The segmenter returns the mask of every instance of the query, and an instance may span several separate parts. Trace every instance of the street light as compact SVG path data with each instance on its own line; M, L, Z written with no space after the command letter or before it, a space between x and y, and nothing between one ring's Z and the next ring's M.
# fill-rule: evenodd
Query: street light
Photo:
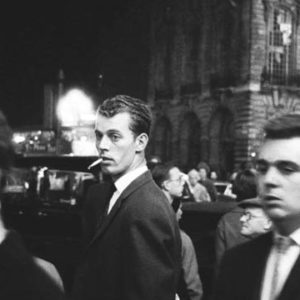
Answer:
M64 96L58 100L57 109L57 115L61 123L61 126L65 126L67 127L85 125L94 123L95 117L95 110L93 105L93 101L82 91L78 89L72 89Z

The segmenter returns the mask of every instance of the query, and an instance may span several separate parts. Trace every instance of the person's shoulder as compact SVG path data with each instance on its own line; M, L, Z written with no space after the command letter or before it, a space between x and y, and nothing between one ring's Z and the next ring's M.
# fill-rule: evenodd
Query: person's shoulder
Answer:
M192 241L190 237L187 233L180 229L180 234L182 242L182 245L188 247L194 246L193 245Z
M243 257L246 255L250 255L250 257L254 257L257 252L260 252L268 248L271 244L272 238L272 234L273 233L270 232L263 234L253 239L235 246L227 251L226 250L225 256L234 258L235 257L239 257L239 256Z

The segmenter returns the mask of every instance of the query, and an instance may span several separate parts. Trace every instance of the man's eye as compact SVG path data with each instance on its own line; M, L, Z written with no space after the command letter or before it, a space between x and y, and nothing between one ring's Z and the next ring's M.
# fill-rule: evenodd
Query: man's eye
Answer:
M257 165L256 168L257 172L262 173L260 174L265 174L267 171L268 167L265 165Z
M299 171L298 169L293 166L289 165L281 164L278 165L278 169L281 173L288 174L289 174Z
M111 135L111 140L114 142L118 141L120 138L120 136L115 134Z
M95 136L97 141L100 141L102 139L102 135L100 134L96 134Z

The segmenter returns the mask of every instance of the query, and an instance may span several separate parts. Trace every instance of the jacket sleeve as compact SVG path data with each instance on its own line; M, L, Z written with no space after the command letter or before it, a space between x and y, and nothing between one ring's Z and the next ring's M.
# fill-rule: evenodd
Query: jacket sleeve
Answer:
M181 230L182 248L182 262L183 274L188 296L190 300L201 300L203 293L203 288L200 279L198 271L198 265L195 251L191 240L189 236L182 231Z
M38 299L42 300L63 299L63 294L61 290L44 271L39 268L25 248L20 238L17 233L12 231L6 237L0 245L0 299L8 299L12 300L17 299L29 299L33 300Z
M122 261L124 264L123 270L128 273L123 276L122 295L124 295L123 299L138 300L154 300L159 299L170 300L174 300L180 271L181 259L181 243L178 225L175 216L171 215L172 211L167 211L162 207L148 207L149 211L146 214L145 210L136 211L135 216L131 216L134 220L130 222L125 230L126 247L123 247L123 257Z

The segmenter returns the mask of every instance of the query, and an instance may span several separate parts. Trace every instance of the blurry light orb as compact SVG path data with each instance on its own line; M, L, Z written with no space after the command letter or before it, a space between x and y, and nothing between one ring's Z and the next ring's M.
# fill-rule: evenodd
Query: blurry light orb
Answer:
M16 143L16 144L25 142L26 139L25 136L17 134L14 134L13 137L13 142Z
M94 121L95 117L95 112L92 100L82 91L78 89L72 89L64 96L58 101L57 110L57 115L61 122L62 126L76 126L80 125L84 123L90 123Z

